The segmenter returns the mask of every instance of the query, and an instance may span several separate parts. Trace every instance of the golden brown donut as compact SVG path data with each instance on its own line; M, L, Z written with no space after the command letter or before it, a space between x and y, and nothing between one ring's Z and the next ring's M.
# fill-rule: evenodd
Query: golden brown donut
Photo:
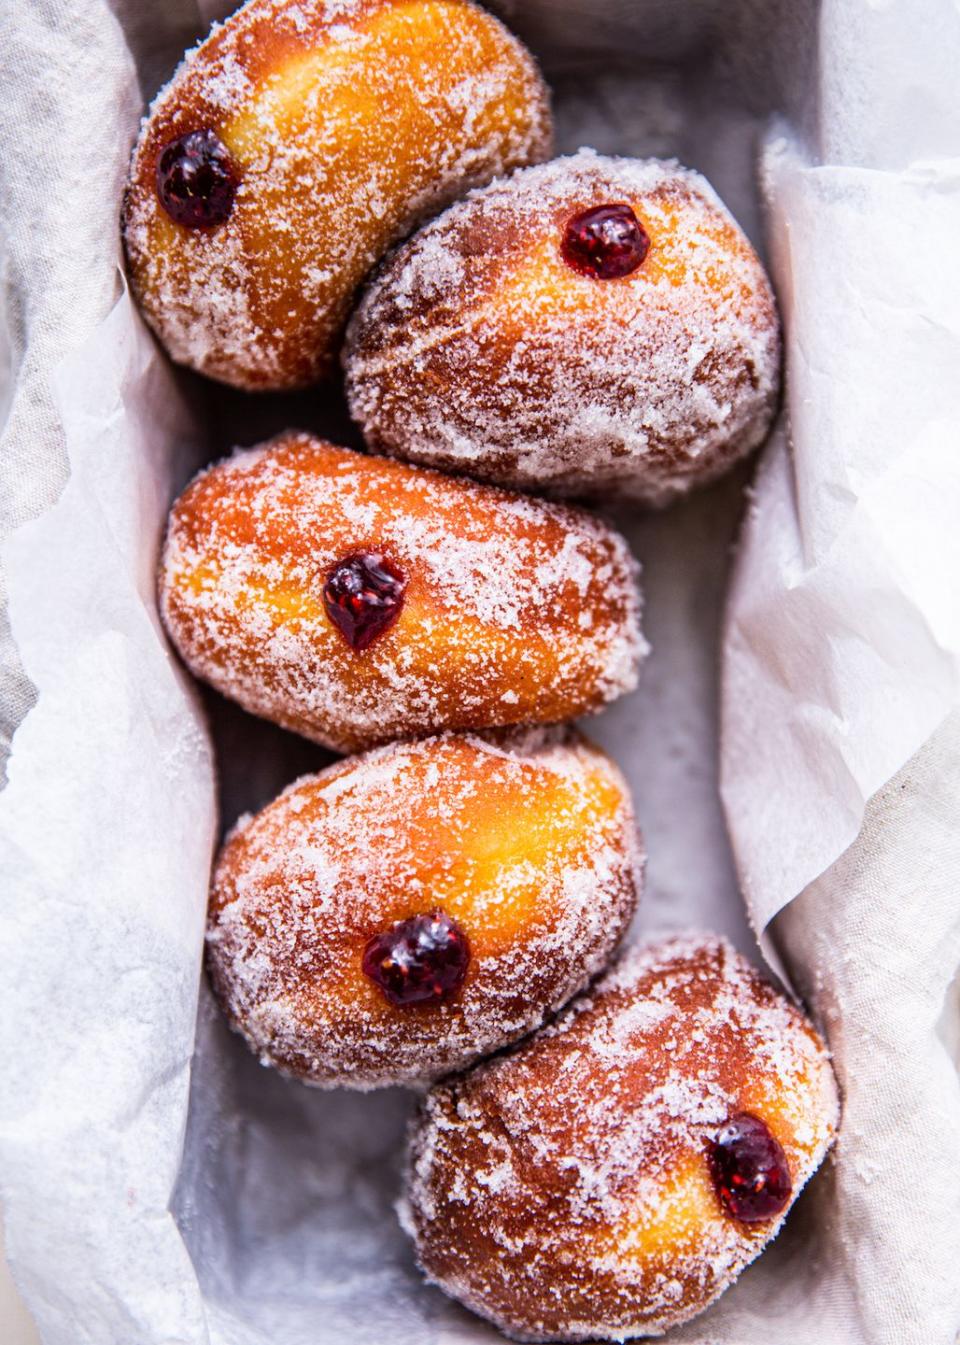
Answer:
M167 630L190 669L247 709L341 752L446 728L477 728L565 720L599 708L633 686L644 646L640 632L636 566L623 539L589 514L332 446L307 435L290 433L262 447L241 452L199 476L173 507L160 566L160 607Z
M810 1023L723 940L692 936L628 952L589 994L570 1004L559 1019L508 1053L432 1089L412 1130L406 1199L400 1211L428 1278L519 1341L616 1340L659 1334L705 1309L776 1234L795 1195L816 1169L834 1138L838 1117L837 1091L826 1050Z
M528 52L492 17L468 0L249 0L189 55L150 109L134 154L125 203L123 228L132 285L146 318L175 360L236 387L280 389L308 385L330 370L354 291L375 261L416 222L472 186L548 153L550 121L545 88Z
M519 171L457 203L398 248L374 277L348 329L344 358L350 407L371 447L409 460L458 471L504 485L594 496L613 491L657 506L718 475L764 439L777 403L780 347L774 298L762 266L743 234L703 177L674 163L611 158L585 152Z
M223 848L215 869L209 907L208 967L227 1016L262 1060L315 1085L366 1089L429 1079L496 1049L533 1028L583 986L604 964L634 910L641 879L641 854L626 784L609 758L568 730L531 730L499 735L496 742L462 734L388 746L299 781L255 817L242 820Z

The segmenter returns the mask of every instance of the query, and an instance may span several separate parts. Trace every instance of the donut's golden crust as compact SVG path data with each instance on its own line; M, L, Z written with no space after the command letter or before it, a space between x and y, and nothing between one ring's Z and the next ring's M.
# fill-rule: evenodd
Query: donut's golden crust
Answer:
M761 441L770 426L778 395L779 333L772 291L753 249L706 181L672 163L610 158L586 152L520 171L456 204L397 249L373 279L348 329L344 358L351 409L372 448L510 486L548 488L552 493L594 495L612 491L658 505L719 474ZM570 269L560 252L566 222L589 207L614 203L630 204L651 241L640 269L620 279L597 280Z
M511 167L536 161L548 152L551 127L545 89L528 53L495 19L467 0L249 0L190 54L151 108L134 155L124 210L124 233L133 287L149 322L174 358L215 378L245 388L289 388L309 384L330 370L355 288L386 249L423 215ZM156 198L155 171L161 149L179 135L206 127L217 133L240 171L240 185L228 221L212 229L186 229L169 218Z
M433 1078L517 1039L585 985L605 963L634 910L641 877L641 855L629 798L622 778L607 757L567 730L537 730L498 736L497 743L462 734L384 748L300 781L229 837L216 866L210 900L207 965L228 1017L262 1059L315 1085L369 1088ZM440 1005L393 1008L360 969L366 941L395 922L437 908L454 918L468 937L471 955L464 984L452 999Z
M568 720L600 707L634 685L644 646L640 635L637 571L625 542L604 524L585 513L331 446L306 435L289 434L259 449L243 452L198 477L173 507L161 562L159 603L168 632L191 670L245 707L336 750L347 751L447 728L478 728ZM377 551L398 566L408 583L399 620L360 654L351 647L325 613L322 589L332 564L358 551Z
M406 1200L400 1211L428 1276L455 1297L520 1340L622 1340L664 1331L703 1310L776 1233L784 1216L751 1226L726 1215L711 1185L706 1146L729 1115L743 1110L762 1118L785 1150L795 1195L819 1164L835 1133L838 1111L836 1087L824 1047L808 1022L723 941L690 939L628 953L589 995L570 1005L557 1021L506 1055L436 1087L426 1099L412 1133Z

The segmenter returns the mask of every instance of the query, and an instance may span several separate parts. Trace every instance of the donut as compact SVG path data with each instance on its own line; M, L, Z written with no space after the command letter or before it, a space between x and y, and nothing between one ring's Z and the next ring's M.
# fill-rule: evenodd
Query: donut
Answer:
M459 1067L523 1035L585 985L605 964L635 908L641 879L641 850L626 785L612 761L569 729L512 730L493 739L453 734L377 749L300 780L253 818L243 819L227 841L216 864L209 905L207 960L213 986L230 1022L262 1060L310 1084L365 1089L422 1082Z
M764 439L777 405L780 349L777 315L771 287L753 249L704 178L671 162L629 160L584 152L521 170L453 205L390 255L370 284L349 326L343 357L350 408L372 449L510 486L588 497L611 493L659 506L720 474Z
M240 389L289 389L311 384L331 371L354 292L368 270L414 223L477 184L548 154L551 129L546 90L529 54L495 19L467 0L249 0L186 57L150 109L134 152L122 217L130 280L147 321L174 360Z
M640 633L637 568L622 537L587 513L332 446L305 434L291 433L218 464L194 480L172 509L160 565L160 610L169 636L191 671L248 710L342 753L449 728L480 728L567 720L599 708L636 684L637 665L646 648Z
M723 940L695 935L628 952L589 993L567 1007L559 1019L506 1054L436 1086L427 1096L413 1126L401 1220L414 1239L419 1262L431 1281L519 1341L614 1341L659 1334L706 1309L775 1235L799 1190L820 1164L839 1123L837 1092L826 1050L810 1023Z

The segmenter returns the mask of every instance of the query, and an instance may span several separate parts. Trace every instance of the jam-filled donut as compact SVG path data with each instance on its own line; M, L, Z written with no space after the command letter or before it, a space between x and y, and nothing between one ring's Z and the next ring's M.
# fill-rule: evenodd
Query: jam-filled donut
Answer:
M146 318L175 360L237 387L280 389L307 385L330 370L355 289L386 248L422 216L507 169L541 159L549 151L550 121L544 86L528 53L494 18L466 0L249 0L190 54L151 108L134 155L124 209L124 231L131 279Z
M673 163L602 157L583 150L578 155L522 170L456 204L401 246L377 273L351 322L344 354L350 406L372 448L422 463L453 469L504 485L548 488L551 493L593 495L611 491L658 505L719 474L764 439L776 407L779 370L778 321L770 284L750 244L703 177Z
M610 759L568 729L542 729L499 734L495 740L455 734L378 749L301 780L230 836L216 864L209 909L208 966L225 1013L263 1061L315 1085L366 1089L433 1078L517 1039L584 986L605 963L635 908L641 876L641 850L625 783Z
M790 1205L831 1144L838 1121L837 1090L825 1049L810 1023L721 939L687 938L627 953L588 995L568 1006L560 1018L506 1055L438 1086L428 1095L413 1128L406 1194L400 1217L415 1240L419 1263L433 1282L520 1341L620 1340L658 1334L702 1311L774 1237Z
M590 514L332 446L303 434L288 434L262 447L241 452L198 477L173 507L161 562L159 603L167 629L190 670L251 711L341 752L446 728L481 728L567 720L596 709L633 686L644 646L640 632L636 566L623 539Z

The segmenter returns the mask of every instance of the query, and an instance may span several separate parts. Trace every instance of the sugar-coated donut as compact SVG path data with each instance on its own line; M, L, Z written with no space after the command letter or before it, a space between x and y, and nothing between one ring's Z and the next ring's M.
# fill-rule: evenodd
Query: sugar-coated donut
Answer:
M674 163L610 158L585 152L519 171L457 203L398 248L374 277L348 329L344 357L350 406L371 448L511 486L547 488L551 493L593 495L613 491L657 506L718 475L764 439L777 403L780 349L777 316L770 284L750 244L703 177Z
M308 384L330 371L354 292L368 270L417 219L509 168L545 157L549 147L550 121L545 88L527 51L492 17L468 0L248 0L188 56L149 110L133 159L123 216L130 277L145 316L175 360L241 388L291 388Z
M209 908L208 964L216 991L232 1024L262 1060L312 1084L366 1089L433 1078L517 1039L584 986L605 963L635 908L641 876L641 853L626 785L610 759L570 730L544 729L497 734L496 741L455 734L376 750L299 781L256 816L242 821L226 843L216 865Z
M644 645L640 632L637 568L622 537L587 513L331 446L304 434L288 434L262 447L241 452L198 477L173 507L160 567L160 608L167 630L190 669L243 707L341 752L446 728L478 728L566 720L598 708L634 685Z
M774 1237L794 1197L820 1163L836 1132L838 1093L825 1049L810 1023L725 942L714 938L684 938L627 953L589 994L569 1005L559 1019L506 1055L438 1085L427 1097L412 1131L407 1190L400 1217L415 1240L419 1262L432 1281L515 1338L527 1341L619 1340L658 1334L702 1311Z

